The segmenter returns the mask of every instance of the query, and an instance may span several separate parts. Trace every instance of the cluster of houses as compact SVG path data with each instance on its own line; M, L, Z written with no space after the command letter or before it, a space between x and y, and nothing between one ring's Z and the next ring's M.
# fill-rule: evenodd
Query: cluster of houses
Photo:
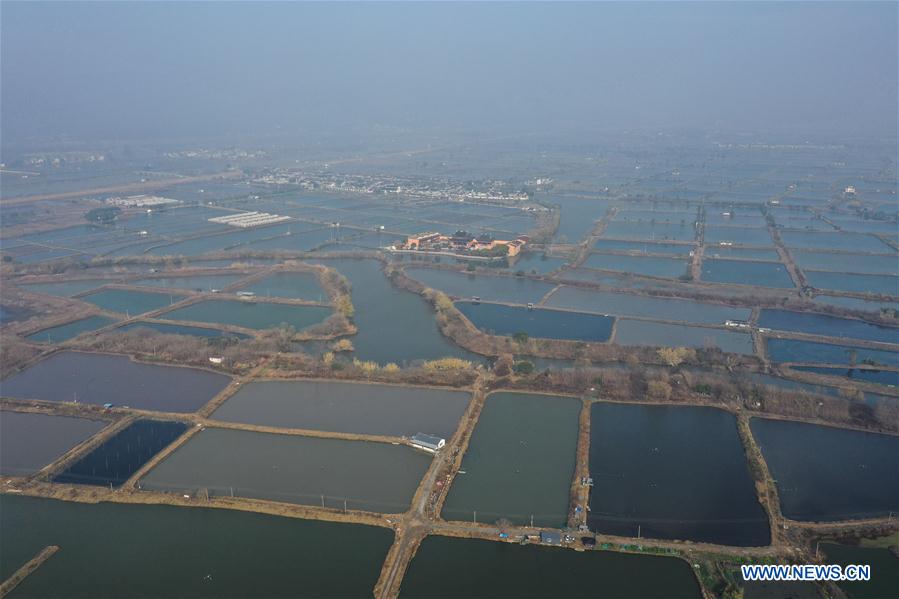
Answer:
M409 250L448 251L458 253L493 252L501 253L511 257L518 255L529 240L528 236L521 235L512 240L497 240L486 234L475 235L464 231L458 231L450 236L434 232L422 233L410 236L405 240L404 245L395 249Z

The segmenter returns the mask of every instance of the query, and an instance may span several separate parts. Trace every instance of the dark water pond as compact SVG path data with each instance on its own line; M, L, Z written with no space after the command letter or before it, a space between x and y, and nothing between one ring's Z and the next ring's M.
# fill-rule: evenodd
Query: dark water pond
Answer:
M77 280L26 284L20 286L29 292L42 293L57 296L70 296L90 290L111 282L110 280L100 279L81 279Z
M889 549L871 547L840 545L832 543L822 543L820 548L826 556L826 563L837 564L842 566L864 564L871 566L871 580L862 582L841 582L837 583L850 599L881 599L896 596L899 588L899 557Z
M328 296L321 287L316 274L309 272L279 272L243 286L241 290L253 292L262 297L282 297L292 299L300 299L312 301L325 302L329 300Z
M86 419L33 413L2 411L0 415L0 473L7 475L23 476L32 474L53 461L71 448L98 432L109 423L102 421L95 421Z
M142 313L158 310L184 299L184 296L172 294L144 292L119 289L105 289L78 299L89 302L105 310L126 314L133 316Z
M0 383L0 395L8 397L63 402L74 401L96 405L111 403L115 405L127 405L134 408L176 412L192 412L205 404L229 384L230 378L224 375L197 369L147 364L132 361L124 356L65 351L56 353Z
M117 433L59 474L53 477L53 482L83 484L120 486L144 464L183 433L187 428L186 423L149 420L138 420Z
M162 288L181 289L208 292L214 289L220 290L238 281L246 275L239 274L218 274L214 275L199 275L189 276L149 278L137 280L129 283L133 285L147 286Z
M778 288L790 288L794 287L791 277L784 266L778 263L717 259L707 259L702 261L702 280L711 282L750 285Z
M578 598L599 597L630 598L701 598L700 589L688 563L676 558L639 555L602 551L579 552L543 546L528 546L483 540L428 536L422 543L408 569L400 591L400 597L489 597L544 598L555 597Z
M407 275L427 286L444 292L451 296L459 298L471 298L476 296L486 301L497 301L526 304L539 302L541 298L554 288L555 284L518 277L502 277L476 274L465 274L453 271L410 267L406 269Z
M61 549L14 591L10 597L76 597L90 599L101 597L191 598L220 597L370 597L394 534L390 530L374 527L276 517L229 510L101 503L82 504L0 494L0 576L4 579L47 545L57 545Z
M899 437L894 436L826 427L803 423L755 418L751 420L751 428L778 486L782 511L786 517L799 520L821 521L885 516L891 511L899 511Z
M718 325L728 320L748 320L752 311L748 308L742 308L717 304L702 303L688 300L647 296L601 291L594 291L572 287L561 287L552 294L544 304L548 307L558 307L621 316L631 316Z
M277 303L218 300L206 300L167 312L159 317L165 319L238 326L250 329L261 329L276 328L284 323L300 330L323 321L332 313L329 307Z
M899 352L856 347L788 339L769 339L765 342L769 358L777 362L811 362L841 364L860 363L864 361L870 361L873 365L882 364L899 367Z
M457 302L456 307L478 328L491 334L510 336L523 332L531 337L603 342L609 339L615 319L609 316L547 309L529 309L524 307L485 303Z
M833 337L844 337L889 343L899 343L899 328L878 325L860 320L843 318L822 314L773 309L762 309L759 318L759 327Z
M78 320L58 326L45 329L32 334L26 338L32 341L47 343L59 343L75 337L82 333L99 329L117 321L101 315L97 315Z
M883 294L893 296L899 296L899 277L895 276L848 273L840 273L806 270L804 272L810 285L816 288L850 292Z
M589 469L594 482L590 500L588 523L592 530L619 535L694 540L741 546L762 546L770 543L770 531L766 514L759 503L733 415L711 408L595 403L591 410Z

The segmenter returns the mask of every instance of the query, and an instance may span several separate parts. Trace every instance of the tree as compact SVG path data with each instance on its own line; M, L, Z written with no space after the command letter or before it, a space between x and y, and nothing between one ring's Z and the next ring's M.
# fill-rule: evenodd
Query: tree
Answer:
M662 360L671 367L675 367L688 360L696 360L696 353L694 349L682 347L673 348L669 347L664 347L657 350L657 353Z
M518 343L523 345L527 343L529 339L528 333L523 331L519 331L513 335L513 339Z
M494 372L497 376L502 377L508 376L511 373L513 365L513 358L512 354L501 354L496 360L493 367Z
M514 364L513 369L516 374L521 374L525 375L533 373L535 367L533 363L525 360L526 361L520 361Z

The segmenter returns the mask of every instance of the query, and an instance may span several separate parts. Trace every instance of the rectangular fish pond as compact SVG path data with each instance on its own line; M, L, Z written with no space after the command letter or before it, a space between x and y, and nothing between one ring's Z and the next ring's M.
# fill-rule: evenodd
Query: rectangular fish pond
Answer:
M479 329L490 334L509 336L524 333L531 337L600 342L608 341L615 318L603 315L538 308L532 309L524 307L485 303L457 302L455 307Z
M842 318L831 315L766 308L761 310L758 322L759 327L817 335L836 337L844 337L895 344L899 343L899 328L879 325L855 319Z
M241 286L242 291L254 292L259 297L275 297L322 302L326 302L330 299L320 285L317 275L312 272L278 272L263 278Z
M632 316L657 319L719 325L728 320L749 320L751 309L717 304L712 304L673 298L657 297L611 292L586 290L581 288L563 286L553 293L544 304L548 307L555 307L586 311L618 316Z
M59 352L0 382L0 395L6 397L61 402L75 401L95 405L110 403L141 409L175 412L193 412L201 407L226 387L231 379L225 375L198 369L148 364L133 361L125 356L64 351Z
M147 292L118 289L105 289L88 295L82 296L78 299L91 303L105 310L131 315L132 316L161 309L182 300L186 296L166 293Z
M442 511L444 519L492 523L504 517L517 524L529 524L532 516L535 526L563 527L567 521L570 488L574 474L581 401L575 398L527 393L497 392L488 397L464 457L460 471L455 477Z
M120 486L148 461L187 430L187 424L180 422L174 422L150 420L137 420L108 439L52 479L53 482L97 485Z
M518 303L536 303L554 288L555 284L519 277L503 277L478 274L466 274L453 271L415 267L408 267L404 270L408 276L428 287L442 291L453 297L462 298L479 297L486 301L494 301Z
M784 516L795 520L825 521L882 517L899 510L899 436L849 430L803 423L759 418L753 418L750 423L752 432L776 481Z
M381 443L224 429L208 428L194 436L139 481L142 489L188 493L208 491L210 495L230 495L283 502L343 509L345 500L347 508L388 513L405 512L418 485L431 461L431 456L407 447Z
M0 416L0 475L26 476L34 473L55 460L73 447L84 441L107 426L109 422L36 413L1 411Z
M446 389L325 381L262 381L247 383L212 414L212 419L269 426L377 435L410 436L421 431L448 439L453 435L470 399L470 393Z
M758 500L735 420L731 414L715 408L596 403L591 408L589 466L594 483L591 494L588 524L592 530L610 534L700 541L739 546L765 546L771 541L768 519Z
M400 592L402 598L513 597L521 599L555 597L578 598L606 597L644 599L701 598L701 590L688 562L677 558L599 551L577 552L554 547L526 546L504 542L434 536L428 536L422 542L405 575Z
M777 362L799 362L841 364L860 363L868 363L872 365L884 365L899 367L899 352L799 340L790 339L768 338L766 342L767 353L770 359Z
M162 314L160 319L231 325L255 330L275 328L284 323L299 330L320 323L330 316L331 309L326 307L263 302L252 302L233 300L206 300Z
M41 330L26 337L27 339L32 341L51 344L66 341L75 337L85 332L93 331L109 325L118 321L101 315L96 315L74 321L61 325Z
M619 318L616 322L614 343L626 346L657 346L706 348L717 347L726 352L750 355L754 352L752 338L750 334L718 328L711 328Z
M792 280L784 265L778 262L758 262L741 260L705 259L702 263L702 280L708 282L724 283L788 289L794 287Z
M370 597L394 535L390 529L360 525L295 519L223 509L106 503L86 504L0 494L0 577L4 580L47 545L59 545L59 551L26 579L11 593L10 598L111 597L199 598L204 597L266 598L293 598L300 594L317 597Z

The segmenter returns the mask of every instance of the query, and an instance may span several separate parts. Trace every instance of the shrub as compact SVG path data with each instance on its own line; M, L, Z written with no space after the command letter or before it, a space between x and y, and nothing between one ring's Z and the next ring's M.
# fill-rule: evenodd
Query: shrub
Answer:
M515 373L520 374L530 374L534 371L535 367L533 363L529 361L521 361L514 364L513 369Z

